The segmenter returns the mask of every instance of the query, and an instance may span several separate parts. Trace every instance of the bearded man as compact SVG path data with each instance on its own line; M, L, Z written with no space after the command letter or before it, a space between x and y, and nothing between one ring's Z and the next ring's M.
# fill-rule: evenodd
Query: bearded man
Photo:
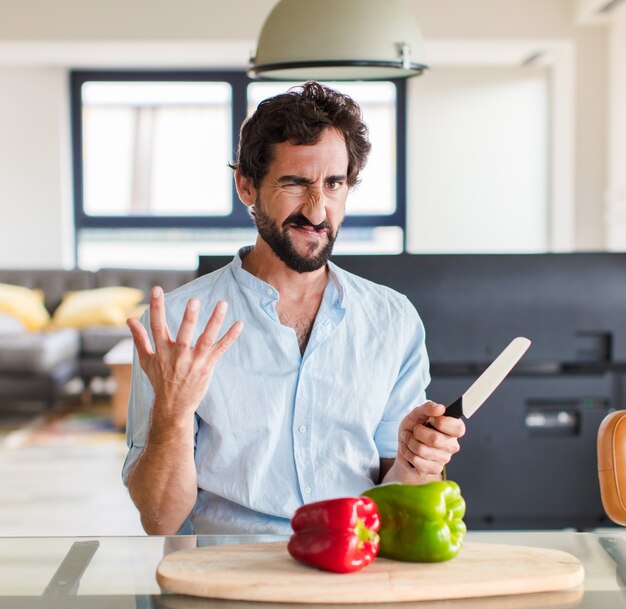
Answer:
M264 101L242 126L237 158L232 165L238 196L248 208L259 233L253 246L243 247L228 266L201 277L165 296L160 287L153 288L149 310L141 322L128 320L136 348L127 429L129 451L122 475L148 534L167 535L182 531L203 534L291 534L290 517L301 504L337 497L354 496L379 483L395 481L418 484L440 479L465 430L462 420L444 416L445 406L425 400L430 378L423 323L406 296L342 270L329 259L346 211L346 200L366 162L370 146L359 106L349 97L317 83L311 82Z

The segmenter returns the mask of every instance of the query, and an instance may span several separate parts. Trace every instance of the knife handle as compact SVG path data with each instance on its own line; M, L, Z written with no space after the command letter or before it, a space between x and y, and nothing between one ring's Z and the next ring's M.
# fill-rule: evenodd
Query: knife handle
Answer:
M456 418L460 418L463 416L462 405L462 397L460 397L452 403L446 407L446 412L445 410L444 416L448 416ZM429 422L424 426L434 429L434 428Z
M463 408L462 410L463 403L463 399L464 398L460 397L451 404L446 407L445 415L443 416L448 416L456 418L461 418L463 415Z

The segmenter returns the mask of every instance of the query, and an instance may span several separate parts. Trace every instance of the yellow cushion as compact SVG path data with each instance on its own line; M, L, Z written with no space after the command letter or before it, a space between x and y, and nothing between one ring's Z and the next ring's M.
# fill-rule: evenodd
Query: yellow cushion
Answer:
M117 286L77 291L65 294L61 303L54 313L52 319L52 324L56 327L71 327L79 329L95 325L112 325L119 326L124 325L131 312L143 298L143 292L135 288Z
M22 286L0 283L0 312L13 316L20 320L29 331L38 331L48 324L50 316L43 303L43 293L39 290L33 290Z
M131 308L128 314L128 318L139 320L142 316L148 307L148 304L142 303Z

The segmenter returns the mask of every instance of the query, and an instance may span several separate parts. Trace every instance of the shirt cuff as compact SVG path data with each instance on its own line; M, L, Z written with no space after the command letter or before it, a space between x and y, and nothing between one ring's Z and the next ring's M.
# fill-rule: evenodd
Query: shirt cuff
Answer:
M396 458L398 446L398 432L400 421L381 421L376 430L374 438L379 454L380 458Z
M140 455L143 450L143 447L139 447L135 445L131 445L127 454L122 470L122 479L125 486L127 486L127 482L129 474Z

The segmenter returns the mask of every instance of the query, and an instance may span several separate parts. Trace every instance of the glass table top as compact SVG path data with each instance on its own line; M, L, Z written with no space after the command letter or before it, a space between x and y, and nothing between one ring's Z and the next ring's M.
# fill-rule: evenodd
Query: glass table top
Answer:
M168 607L186 609L217 608L234 609L314 607L306 604L260 603L198 598L162 593L155 578L157 566L164 556L174 551L202 546L286 540L283 536L181 536L175 537L139 536L90 538L44 537L0 538L0 609L73 608L147 609ZM383 605L389 608L409 609L496 608L555 607L626 608L626 532L616 529L593 533L580 533L565 531L469 532L466 541L485 543L500 543L558 549L576 556L586 569L583 587L550 593L514 595L453 601L428 601ZM380 608L379 604L368 607Z

